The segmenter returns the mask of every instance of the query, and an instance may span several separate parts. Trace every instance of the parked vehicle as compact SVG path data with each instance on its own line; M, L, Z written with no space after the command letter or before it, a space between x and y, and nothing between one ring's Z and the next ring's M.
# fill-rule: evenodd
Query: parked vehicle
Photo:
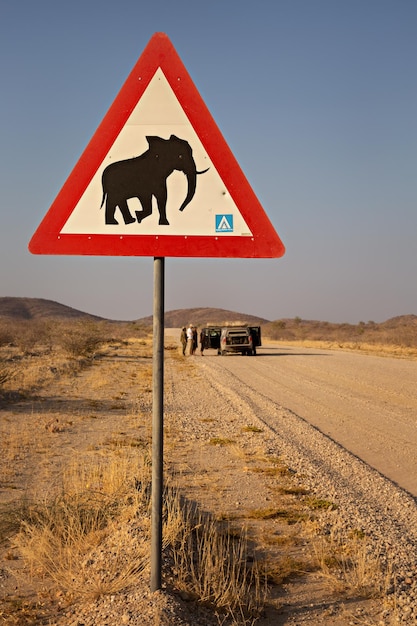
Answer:
M220 353L220 342L221 330L222 330L220 326L208 326L210 327L203 328L202 332L204 340L204 349L216 349L219 355Z
M224 355L228 353L240 353L246 355L256 355L256 348L261 345L261 326L210 326L202 329L204 340L204 349L216 349L219 354Z

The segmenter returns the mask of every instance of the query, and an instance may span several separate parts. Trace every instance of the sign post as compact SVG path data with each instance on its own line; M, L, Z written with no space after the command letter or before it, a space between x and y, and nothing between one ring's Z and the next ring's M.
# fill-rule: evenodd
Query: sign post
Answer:
M152 37L58 195L38 227L28 246L32 254L132 256L154 256L152 477L151 591L161 587L163 474L164 277L165 257L277 258L284 254L285 248L206 106L170 40L164 33L156 33Z
M165 258L154 258L154 292L153 315L153 411L152 434L152 465L151 520L151 591L155 591L161 588L162 550L163 489L163 421L164 417L163 404L164 397L163 393L164 379L164 293L165 289L164 282Z

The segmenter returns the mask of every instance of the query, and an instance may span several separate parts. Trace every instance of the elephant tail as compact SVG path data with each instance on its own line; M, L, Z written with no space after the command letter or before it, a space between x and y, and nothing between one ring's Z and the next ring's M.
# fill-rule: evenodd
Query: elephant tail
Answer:
M103 207L107 194L103 189L102 203L101 201L100 210Z

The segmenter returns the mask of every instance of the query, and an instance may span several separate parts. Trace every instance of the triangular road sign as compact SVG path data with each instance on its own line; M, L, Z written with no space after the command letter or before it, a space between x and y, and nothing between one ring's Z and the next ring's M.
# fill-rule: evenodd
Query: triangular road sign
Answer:
M168 37L162 33L156 33L150 41L54 202L33 236L29 246L30 253L42 254L177 257L212 257L269 258L283 256L285 249L224 139Z

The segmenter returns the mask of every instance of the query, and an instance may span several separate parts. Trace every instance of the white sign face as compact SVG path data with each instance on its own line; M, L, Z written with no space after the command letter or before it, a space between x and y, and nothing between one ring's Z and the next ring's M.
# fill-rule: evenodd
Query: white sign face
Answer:
M160 67L159 67L119 135L61 230L61 234L140 235L156 235L207 236L226 237L230 236L251 237L251 232L216 169L211 161ZM155 190L151 200L151 209L144 211L142 192L149 184L149 168L155 168L154 160L151 164L147 152L151 152L152 138L157 138L162 151L169 151L173 135L191 149L197 173L195 193L183 210L179 210L187 197L188 183L186 174L174 167L172 172L166 178L166 223L161 223L160 208L161 199L160 191ZM131 165L135 172L137 189L124 190L128 211L123 214L119 207L106 209L115 176L114 171L102 177L107 167L119 162L122 171ZM161 176L161 185L165 184L162 174L152 171L152 181ZM131 219L126 221L125 217L130 214Z

